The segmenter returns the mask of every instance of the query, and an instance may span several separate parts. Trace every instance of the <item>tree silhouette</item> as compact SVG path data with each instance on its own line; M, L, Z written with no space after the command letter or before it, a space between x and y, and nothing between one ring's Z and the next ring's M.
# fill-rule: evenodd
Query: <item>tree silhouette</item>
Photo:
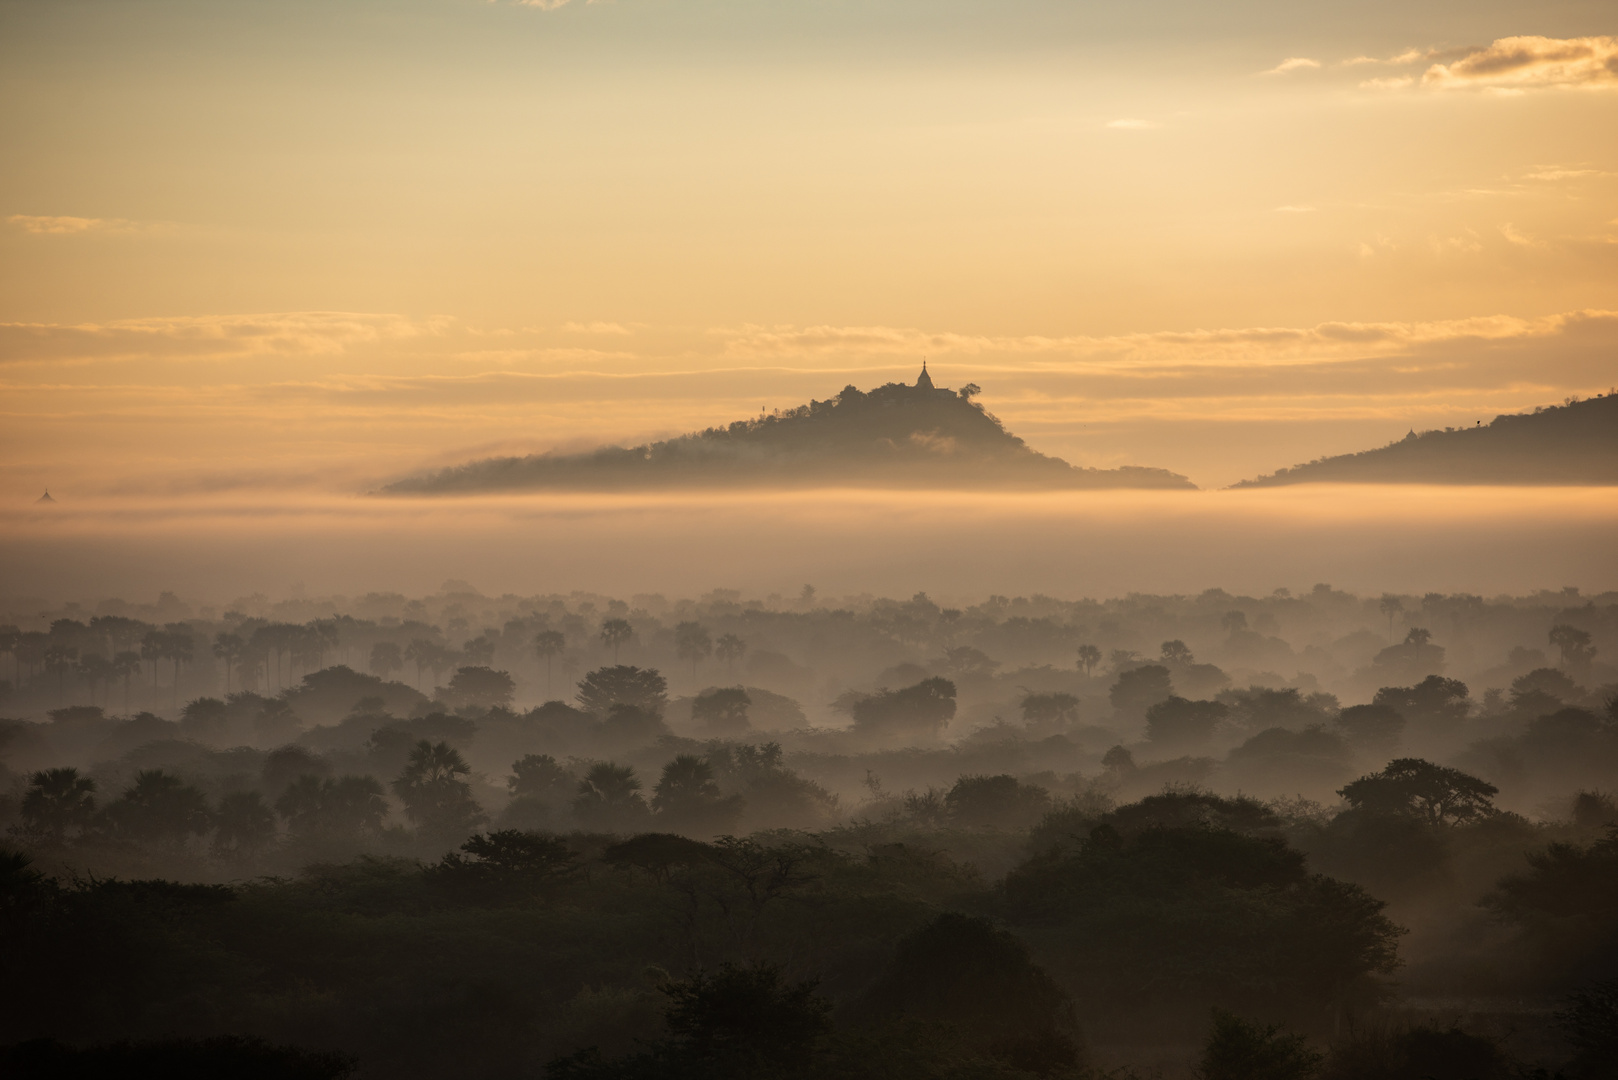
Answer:
M1059 691L1045 694L1027 692L1019 704L1024 723L1032 730L1053 734L1065 729L1078 720L1079 699L1074 695Z
M610 831L635 831L648 817L648 808L640 791L642 784L632 768L609 762L600 762L593 766L579 783L573 805L575 813L586 827Z
M1588 669L1597 651L1591 644L1592 637L1589 632L1568 624L1559 624L1552 627L1548 636L1549 643L1560 651L1563 667L1577 677Z
M537 634L533 640L533 646L536 652L546 663L547 695L552 692L552 659L564 650L566 641L564 634L560 631L546 630Z
M936 734L954 717L956 710L956 688L953 682L938 676L897 691L883 690L854 704L852 712L856 729L874 732Z
M1318 1075L1324 1056L1310 1048L1304 1036L1285 1032L1277 1025L1263 1025L1245 1020L1216 1008L1213 1012L1213 1026L1206 1040L1197 1073L1198 1080L1310 1080Z
M215 637L212 647L213 654L222 660L225 673L225 690L227 697L231 691L231 677L232 669L245 653L246 644L240 636L234 633L220 632Z
M1248 621L1245 613L1238 610L1233 610L1225 613L1221 618L1221 626L1231 637L1248 629Z
M614 705L629 705L650 714L661 715L667 702L667 682L656 669L643 669L627 665L598 668L587 674L578 687L577 700L586 711L601 716L608 714Z
M750 697L744 688L738 687L712 688L701 693L692 702L692 719L715 734L733 734L751 729L747 711L752 702Z
M713 653L713 644L709 631L699 623L692 621L678 623L675 629L676 652L680 658L691 661L693 683L696 679L696 668L698 663Z
M1379 611L1388 618L1389 629L1388 636L1391 644L1393 638L1393 620L1404 611L1403 604L1399 598L1390 594L1384 594L1379 603Z
M391 786L405 806L406 816L425 832L440 837L467 835L487 818L472 796L470 786L462 777L470 773L470 768L460 753L446 742L433 743L424 739L417 742L403 771Z
M620 618L609 618L602 623L599 634L599 638L603 645L612 649L614 666L618 663L619 651L621 646L632 638L634 633L633 628L627 620Z
M1183 641L1177 639L1163 642L1160 648L1160 658L1164 664L1187 665L1193 663L1194 659L1192 652Z
M665 765L651 801L651 808L668 821L674 829L711 835L727 831L734 823L741 811L740 796L724 797L714 777L714 771L710 763L696 755L681 754Z
M206 832L211 824L211 816L204 795L196 788L185 784L180 778L159 770L147 770L138 773L134 784L105 809L105 818L115 835L135 840L179 845L188 837Z
M123 687L123 711L126 715L129 710L129 694L131 678L139 672L141 661L139 652L125 650L117 653L110 662L110 677L122 679Z
M1085 644L1078 647L1077 654L1079 667L1083 669L1087 678L1091 676L1094 668L1102 659L1101 649L1092 644Z
M295 837L326 839L354 839L362 835L379 831L388 811L382 786L372 777L348 775L334 779L305 774L289 785L275 803L276 812L287 822L290 831Z
M55 673L57 680L57 705L63 704L67 674L74 669L78 651L77 647L61 644L52 644L43 649L43 659L46 670Z
M1121 715L1138 718L1143 717L1150 707L1172 696L1173 689L1169 670L1161 665L1149 664L1121 672L1109 693L1109 701Z
M26 833L54 843L59 843L90 826L95 812L94 790L96 785L93 779L81 777L76 768L62 767L33 773L20 807L23 826Z
M485 709L489 708L509 706L513 698L515 687L514 681L508 673L480 666L459 667L444 691L444 699L454 707L471 706Z
M273 840L276 834L275 815L258 791L240 791L227 794L221 799L215 819L215 833L212 843L213 854L226 857L251 855L261 849Z
M1189 749L1197 748L1212 738L1217 724L1229 714L1229 707L1220 701L1190 700L1175 695L1171 696L1148 707L1146 711L1147 737L1151 742L1167 747Z
M442 647L429 639L419 638L411 641L403 652L403 659L413 664L416 672L416 687L420 690L423 667L433 667L439 662L439 656L444 651Z
M747 643L735 633L727 633L720 636L715 645L715 651L719 658L727 662L727 674L733 674L734 662L742 657L747 649Z
M1354 781L1338 791L1352 808L1374 814L1412 815L1434 826L1479 820L1496 814L1491 798L1499 792L1497 787L1457 769L1436 765L1421 759L1405 758L1392 761L1382 770Z
M386 680L393 672L402 670L404 663L403 651L396 642L377 642L372 647L369 658L368 669L372 673Z

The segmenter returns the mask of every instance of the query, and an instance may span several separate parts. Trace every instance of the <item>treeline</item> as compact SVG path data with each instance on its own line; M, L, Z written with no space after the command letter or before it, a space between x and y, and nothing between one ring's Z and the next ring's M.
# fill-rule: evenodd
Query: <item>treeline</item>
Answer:
M1177 1045L1212 1077L1510 1077L1543 1065L1573 1077L1608 1075L1618 986L1606 981L1618 959L1618 835L1609 801L1476 898L1510 928L1509 948L1539 958L1507 978L1515 989L1562 994L1561 1019L1545 1027L1553 1059L1524 1060L1500 1033L1421 1021L1391 1010L1402 930L1365 887L1317 868L1311 822L1252 800L1173 791L1114 808L1071 802L1034 806L1012 778L962 778L948 794L943 823L901 812L815 833L783 832L702 841L669 833L480 831L436 859L371 857L312 865L298 875L219 886L40 874L17 852L0 857L0 945L10 986L27 988L0 1017L0 1042L95 1046L165 1034L174 1053L230 1035L256 1054L280 1044L302 1047L335 1076L352 1059L365 1075L737 1076L1087 1076L1118 1067L1121 1046ZM1425 762L1401 761L1344 789L1365 854L1428 850L1444 835L1499 829L1486 784ZM1001 847L1016 857L1007 873L990 879L956 854L969 844ZM406 771L429 801L458 781L424 753ZM1033 820L1018 829L981 823Z

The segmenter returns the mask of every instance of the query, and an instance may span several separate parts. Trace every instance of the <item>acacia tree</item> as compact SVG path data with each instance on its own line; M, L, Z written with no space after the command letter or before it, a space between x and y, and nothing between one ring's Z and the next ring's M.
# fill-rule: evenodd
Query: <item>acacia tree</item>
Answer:
M618 663L620 646L631 639L634 633L633 628L627 620L620 618L612 618L604 621L599 632L599 638L604 646L612 649L614 666Z
M1160 648L1160 657L1162 662L1168 664L1190 664L1195 660L1192 652L1182 640L1176 639L1163 642Z
M1559 624L1551 628L1548 637L1549 643L1560 651L1563 667L1576 676L1582 674L1590 665L1597 651L1591 644L1591 636L1589 632L1567 624Z
M1375 814L1413 815L1433 826L1458 824L1493 816L1496 812L1491 798L1499 792L1497 787L1457 769L1440 766L1415 757L1392 760L1383 770L1358 779L1338 791L1353 809Z
M561 631L547 630L537 634L533 641L533 646L538 656L546 662L547 694L552 692L552 659L564 650L566 642L565 635Z

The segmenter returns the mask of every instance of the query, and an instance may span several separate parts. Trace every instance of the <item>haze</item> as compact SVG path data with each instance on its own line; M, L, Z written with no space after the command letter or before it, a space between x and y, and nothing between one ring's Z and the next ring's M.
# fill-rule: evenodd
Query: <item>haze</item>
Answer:
M0 1076L429 1080L1613 1080L1618 1040L1618 12L1611 0L1139 0L8 0L0 5L0 1006Z

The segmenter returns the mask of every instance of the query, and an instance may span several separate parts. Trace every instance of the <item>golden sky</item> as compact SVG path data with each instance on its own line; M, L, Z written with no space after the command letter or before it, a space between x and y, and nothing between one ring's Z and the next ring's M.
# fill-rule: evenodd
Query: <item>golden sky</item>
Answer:
M927 356L941 385L982 384L983 402L1035 447L1084 465L1162 465L1211 487L1322 455L1606 389L1618 380L1618 11L1605 2L1135 3L1014 0L602 0L519 4L473 0L201 2L6 0L0 17L0 497L308 487L346 493L410 470L479 456L665 435L896 378L909 379Z

